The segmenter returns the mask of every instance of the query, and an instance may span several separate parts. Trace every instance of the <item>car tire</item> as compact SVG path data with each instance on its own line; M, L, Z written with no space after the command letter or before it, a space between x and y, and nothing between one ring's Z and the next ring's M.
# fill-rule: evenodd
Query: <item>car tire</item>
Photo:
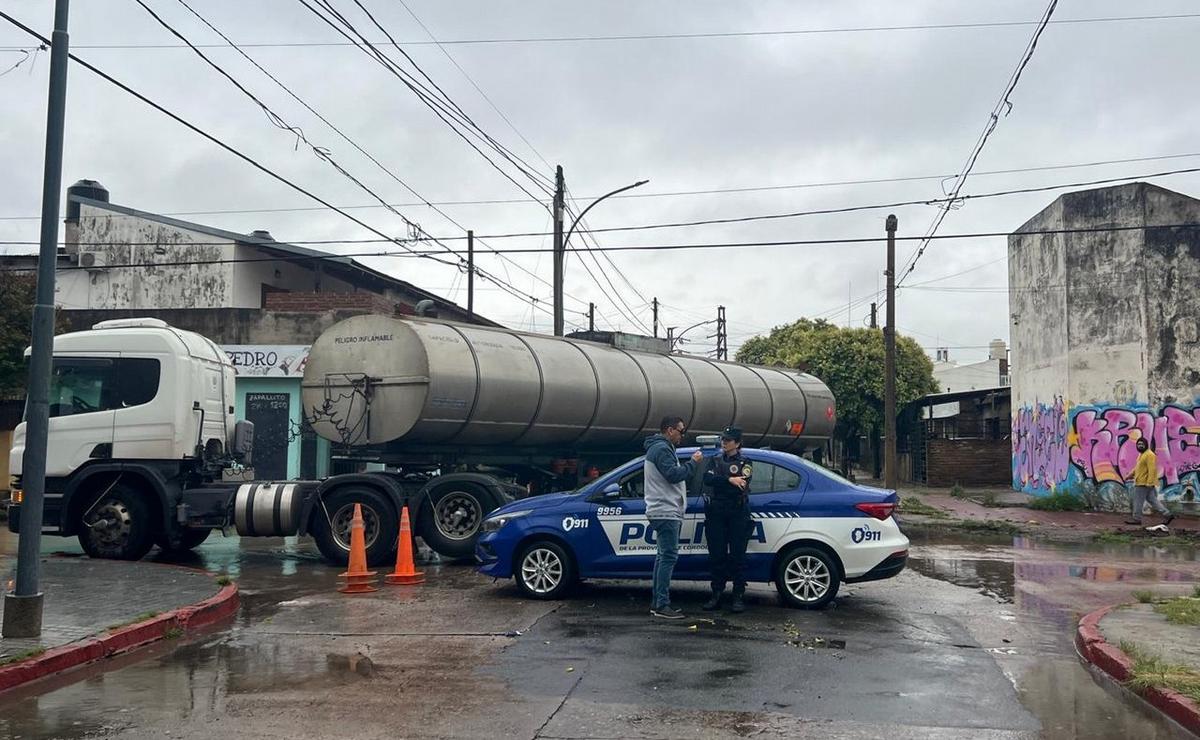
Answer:
M799 546L785 551L776 566L775 583L781 599L785 605L796 608L817 610L826 607L837 595L841 580L841 571L835 559L823 549L807 546Z
M354 504L361 504L364 527L367 563L371 566L384 566L394 559L399 533L399 516L388 497L372 488L359 486L349 486L335 489L316 504L312 517L310 531L320 551L326 560L336 565L345 566L349 561L350 531Z
M453 559L473 557L483 519L499 505L488 490L470 483L452 481L431 489L427 499L421 507L417 531L429 547L442 556Z
M567 548L553 541L540 540L523 547L514 562L513 577L520 591L527 597L542 600L562 599L577 582L577 571L574 558Z
M94 503L87 508L79 527L78 539L84 552L92 558L103 559L140 560L155 544L159 528L154 516L154 509L146 499L146 494L137 489L118 484L113 486ZM95 526L101 521L106 522L105 526Z
M160 538L158 545L163 552L169 554L182 554L191 551L205 542L212 532L212 529L185 529L181 535L179 543L175 546L171 546L169 542L164 538Z

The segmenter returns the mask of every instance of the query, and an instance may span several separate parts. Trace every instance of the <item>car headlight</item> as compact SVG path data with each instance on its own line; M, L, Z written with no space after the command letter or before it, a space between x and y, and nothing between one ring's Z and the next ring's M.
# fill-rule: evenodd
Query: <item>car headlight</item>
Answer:
M481 528L483 533L488 533L497 531L511 521L529 514L530 510L517 511L491 517L484 520Z

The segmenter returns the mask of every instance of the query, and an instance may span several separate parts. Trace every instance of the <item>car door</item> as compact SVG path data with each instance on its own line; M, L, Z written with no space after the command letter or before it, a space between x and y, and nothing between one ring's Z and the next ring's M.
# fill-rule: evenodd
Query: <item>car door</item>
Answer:
M597 534L605 540L591 551L598 553L589 566L580 569L586 574L589 570L595 577L628 577L636 574L647 575L651 572L656 551L656 543L645 512L643 459L638 459L615 471L597 486L596 502ZM605 489L611 490L615 485L618 493L616 498L603 496Z
M751 513L754 525L748 544L748 555L765 554L771 557L783 539L800 517L803 494L803 479L800 473L776 462L752 458L753 472L749 490Z

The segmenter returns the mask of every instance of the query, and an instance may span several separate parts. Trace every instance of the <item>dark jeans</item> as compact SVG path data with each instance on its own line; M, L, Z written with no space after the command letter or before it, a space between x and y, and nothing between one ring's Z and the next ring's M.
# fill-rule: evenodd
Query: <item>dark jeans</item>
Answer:
M753 525L748 504L737 501L713 499L706 506L705 533L709 555L709 562L712 590L721 592L731 580L735 594L741 594L745 592L744 562L750 534Z
M678 520L650 519L649 524L655 535L657 550L653 572L652 600L651 609L657 609L671 605L669 590L674 568L678 559L678 543L682 522Z

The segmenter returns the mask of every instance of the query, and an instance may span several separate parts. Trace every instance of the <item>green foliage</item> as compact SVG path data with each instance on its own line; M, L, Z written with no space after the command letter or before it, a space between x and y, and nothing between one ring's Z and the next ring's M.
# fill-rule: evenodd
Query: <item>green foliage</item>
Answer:
M1194 626L1200 626L1200 599L1185 597L1178 597L1156 604L1153 610L1167 617L1168 622Z
M951 488L949 493L952 497L957 498L966 498L966 491L960 484L956 482Z
M932 517L933 518L945 518L949 515L943 510L926 503L916 496L906 495L901 498L900 505L900 513L907 514Z
M850 329L839 327L822 320L811 320L802 318L791 324L777 327L767 336L754 337L744 344L735 357L739 362L799 368L820 378L832 391L837 403L839 437L849 438L883 426L884 376L885 353L882 330L865 328ZM897 409L937 389L932 373L932 363L916 341L907 337L897 336Z
M27 659L39 656L46 652L45 647L37 647L16 654L11 656L0 658L0 666L10 665Z
M1042 511L1083 511L1087 509L1087 505L1083 498L1064 491L1060 491L1044 496L1033 497L1028 504L1029 508Z
M216 582L218 586L224 587L229 585L234 582L230 576L226 575L221 575L216 578Z
M23 354L31 342L32 307L34 303L36 280L32 274L0 271L0 396L18 395L23 394L26 382L26 364Z
M1133 591L1131 595L1140 603L1153 603L1155 600L1155 595L1152 591L1146 590Z
M1143 691L1149 688L1169 688L1188 697L1194 701L1200 702L1200 674L1184 666L1171 664L1127 641L1120 641L1119 648L1133 660L1134 664L1128 685L1136 691Z

